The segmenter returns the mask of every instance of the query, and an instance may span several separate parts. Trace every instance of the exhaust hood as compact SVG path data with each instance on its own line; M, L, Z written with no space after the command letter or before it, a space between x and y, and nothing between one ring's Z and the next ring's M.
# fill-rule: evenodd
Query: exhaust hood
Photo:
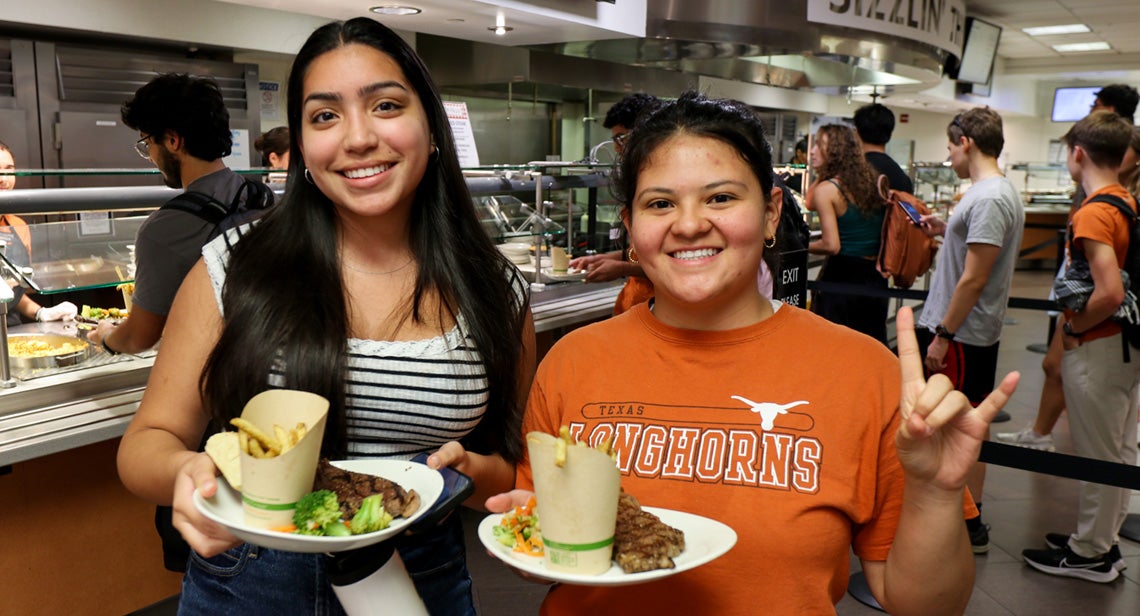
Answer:
M647 68L661 69L787 88L806 89L829 94L844 94L858 87L874 87L884 92L926 89L941 81L943 66L950 56L959 53L964 7L963 0L701 0L648 0L645 39L618 39L551 44L533 47L548 52Z

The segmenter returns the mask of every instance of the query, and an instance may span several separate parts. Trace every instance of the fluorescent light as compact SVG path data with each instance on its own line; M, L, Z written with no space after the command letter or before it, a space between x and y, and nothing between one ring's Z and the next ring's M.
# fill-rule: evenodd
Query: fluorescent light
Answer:
M1101 51L1111 50L1111 46L1106 42L1101 41L1097 42L1077 43L1052 45L1053 49L1061 53L1076 52Z
M419 14L423 11L416 7L396 5L384 5L380 6L376 6L369 9L372 12L383 15L403 16Z
M1028 35L1033 36L1043 36L1091 32L1090 28L1084 24L1070 24L1066 25L1043 26L1024 28L1021 30Z

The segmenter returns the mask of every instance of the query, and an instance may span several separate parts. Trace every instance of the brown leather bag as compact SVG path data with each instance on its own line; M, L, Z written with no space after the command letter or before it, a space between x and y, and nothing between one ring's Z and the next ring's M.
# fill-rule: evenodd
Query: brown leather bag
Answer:
M877 268L883 276L891 278L893 286L904 289L910 288L916 279L926 273L932 265L938 246L916 222L916 217L931 214L929 207L912 194L889 188L886 176L879 176L878 188L885 202L885 214L877 263Z

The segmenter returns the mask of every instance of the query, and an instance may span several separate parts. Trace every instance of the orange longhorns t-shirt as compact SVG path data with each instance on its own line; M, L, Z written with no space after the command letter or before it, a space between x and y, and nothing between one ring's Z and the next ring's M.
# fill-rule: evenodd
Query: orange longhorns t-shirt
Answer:
M573 331L557 343L539 365L523 428L556 434L561 424L592 445L614 434L623 488L648 506L684 511L720 520L736 530L739 542L727 554L705 565L655 582L621 587L554 586L544 603L541 614L830 614L848 586L850 549L865 560L886 560L900 515L904 477L894 447L900 391L898 359L884 346L859 333L787 304L762 323L731 331L699 332L672 328L659 322L644 303L620 316ZM533 487L528 464L518 465L518 487Z

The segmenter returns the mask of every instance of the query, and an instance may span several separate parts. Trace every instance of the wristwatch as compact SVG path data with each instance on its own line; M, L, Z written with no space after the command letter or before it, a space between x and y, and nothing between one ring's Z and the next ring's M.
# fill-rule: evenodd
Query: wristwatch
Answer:
M1078 332L1074 331L1072 327L1070 322L1066 321L1062 327L1063 333L1068 336L1074 337L1078 337L1082 336L1086 332Z
M955 336L953 332L949 331L944 325L938 324L935 328L934 332L936 336L949 340L953 340Z

